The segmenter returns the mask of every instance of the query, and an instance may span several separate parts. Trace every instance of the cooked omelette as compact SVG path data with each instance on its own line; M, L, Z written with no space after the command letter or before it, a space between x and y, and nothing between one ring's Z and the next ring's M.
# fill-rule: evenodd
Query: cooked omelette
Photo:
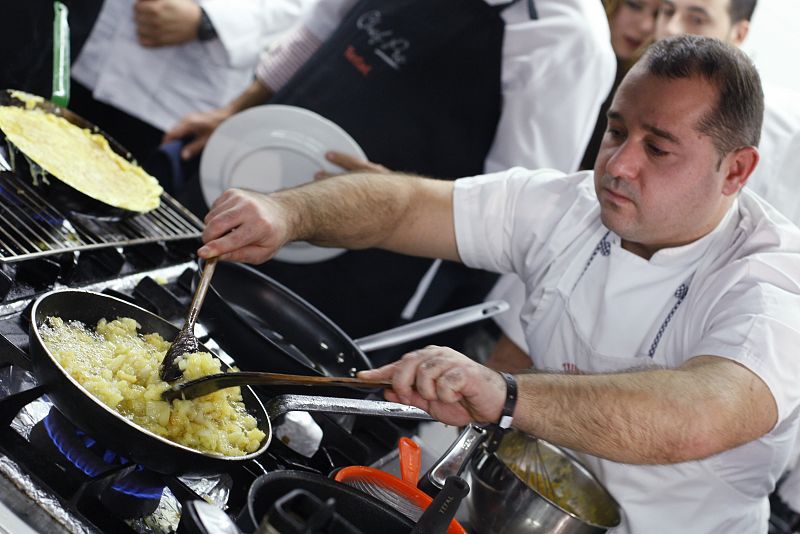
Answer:
M137 165L131 163L113 151L104 137L79 127L56 115L37 109L26 109L10 106L0 106L0 127L10 141L35 163L60 180L87 195L108 205L142 213L158 208L162 189L157 180Z

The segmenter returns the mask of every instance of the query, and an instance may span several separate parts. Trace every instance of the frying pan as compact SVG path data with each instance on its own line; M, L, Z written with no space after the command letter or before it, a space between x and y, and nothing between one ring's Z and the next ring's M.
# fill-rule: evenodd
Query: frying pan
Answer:
M283 285L252 267L237 263L221 262L217 267L200 314L201 321L216 341L235 357L237 364L242 370L275 372L293 374L314 374L332 376L353 376L355 371L373 368L364 352L401 343L413 338L389 336L393 330L354 340L311 304ZM509 309L504 301L477 306L471 321L476 321ZM402 327L426 335L435 331L422 332L418 322ZM437 326L436 333L465 323L461 323ZM253 347L263 347L262 351L254 352Z
M43 197L58 208L100 217L118 219L139 215L138 212L109 205L91 197L63 182L53 175L35 165L30 165L21 151L7 139L0 127L0 134L8 146L10 163L16 173L30 179ZM71 111L48 101L40 100L32 107L62 117L71 123L104 137L113 151L131 163L136 163L129 151L95 125ZM26 104L11 94L23 92L8 89L0 92L0 106L11 106L25 108ZM28 95L32 98L39 98L32 95Z
M297 396L278 397L270 400L270 409L266 409L250 387L242 387L241 391L246 410L256 419L258 428L265 432L265 437L257 451L244 456L228 457L206 453L175 443L135 425L94 397L62 368L44 345L41 335L41 327L48 316L58 316L67 321L80 321L87 325L95 325L100 318L131 317L141 325L141 333L159 333L164 339L173 339L178 333L177 327L142 308L111 296L90 291L65 289L48 292L39 297L32 306L29 335L33 368L53 403L72 423L101 441L108 447L138 463L162 474L199 474L227 471L235 464L247 461L260 455L268 448L272 436L270 419L292 410L321 411L422 419L430 418L425 412L403 405L388 402ZM200 350L210 351L200 344Z
M142 333L157 333L166 339L172 339L178 332L177 328L165 320L137 306L113 297L93 292L77 290L57 290L42 295L32 306L29 336L32 361L37 377L50 387L49 397L57 408L74 424L98 439L110 448L159 473L174 474L217 472L230 469L232 464L255 458L266 450L271 438L271 425L264 406L248 386L241 389L247 412L256 418L258 427L266 436L258 450L245 456L227 457L205 453L173 442L135 425L93 396L61 367L43 343L40 330L48 316L58 316L67 321L80 321L89 326L94 326L100 318L130 317L140 323Z
M367 494L321 475L299 471L286 470L268 473L255 480L248 491L248 518L241 518L242 523L249 519L246 530L255 529L274 502L293 490L302 488L323 501L331 498L335 498L335 511L356 527L366 533L380 532L384 534L408 534L414 526L410 520L385 503L381 502Z

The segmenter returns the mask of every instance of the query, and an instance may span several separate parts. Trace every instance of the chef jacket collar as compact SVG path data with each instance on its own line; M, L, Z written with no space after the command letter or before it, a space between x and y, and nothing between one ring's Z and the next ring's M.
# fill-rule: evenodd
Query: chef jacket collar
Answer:
M711 232L697 240L686 245L661 249L652 255L648 261L652 265L681 267L693 264L704 254L719 235L724 233L724 229L729 225L738 223L738 216L733 216L739 212L738 207L738 197L733 203L721 221ZM612 245L612 253L634 254L621 247L621 238L611 230L606 240Z

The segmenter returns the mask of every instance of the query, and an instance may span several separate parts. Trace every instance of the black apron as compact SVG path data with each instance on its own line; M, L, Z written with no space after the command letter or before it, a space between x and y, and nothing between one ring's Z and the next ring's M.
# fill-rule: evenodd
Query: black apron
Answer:
M333 34L269 103L299 106L321 114L346 130L363 149L369 159L391 169L447 179L480 174L493 141L501 109L501 65L504 25L499 8L487 5L483 0L361 0L353 7ZM432 261L377 250L351 251L328 261L311 264L295 264L272 260L259 268L287 285L315 305L353 337L360 337L401 323L401 313ZM419 309L426 315L446 309L453 292L473 293L472 303L479 302L494 282L495 276L452 264L442 269L437 278L447 277L447 282L435 281Z

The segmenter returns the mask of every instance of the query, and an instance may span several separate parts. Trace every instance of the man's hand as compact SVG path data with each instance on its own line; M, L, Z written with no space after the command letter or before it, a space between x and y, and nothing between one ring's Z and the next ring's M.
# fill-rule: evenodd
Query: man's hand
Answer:
M226 191L215 201L205 219L206 225L202 236L205 245L198 250L198 255L205 259L217 256L224 260L245 262L255 264L262 263L272 257L278 249L289 240L286 215L280 205L265 195L236 189Z
M184 160L188 160L200 153L206 144L210 136L217 127L233 113L226 108L222 108L205 112L191 113L182 118L179 123L166 133L161 143L167 143L176 139L191 138L191 141L184 146L181 152L181 156ZM154 0L142 0L149 2Z
M137 32L140 44L146 47L153 47L182 44L196 39L201 19L201 11L200 6L191 0L137 0L134 7L134 17L137 27Z
M358 158L354 156L335 151L331 151L324 154L327 160L343 169L347 172L367 172L379 174L389 174L391 171L382 165ZM328 178L338 175L337 173L329 173L324 171L320 171L314 175L314 180L319 180Z
M362 378L392 380L392 389L386 391L386 399L422 408L442 423L454 425L464 425L470 422L486 423L498 421L505 401L506 385L500 374L447 347L429 346L405 355L398 361L375 370L363 371L357 375Z

